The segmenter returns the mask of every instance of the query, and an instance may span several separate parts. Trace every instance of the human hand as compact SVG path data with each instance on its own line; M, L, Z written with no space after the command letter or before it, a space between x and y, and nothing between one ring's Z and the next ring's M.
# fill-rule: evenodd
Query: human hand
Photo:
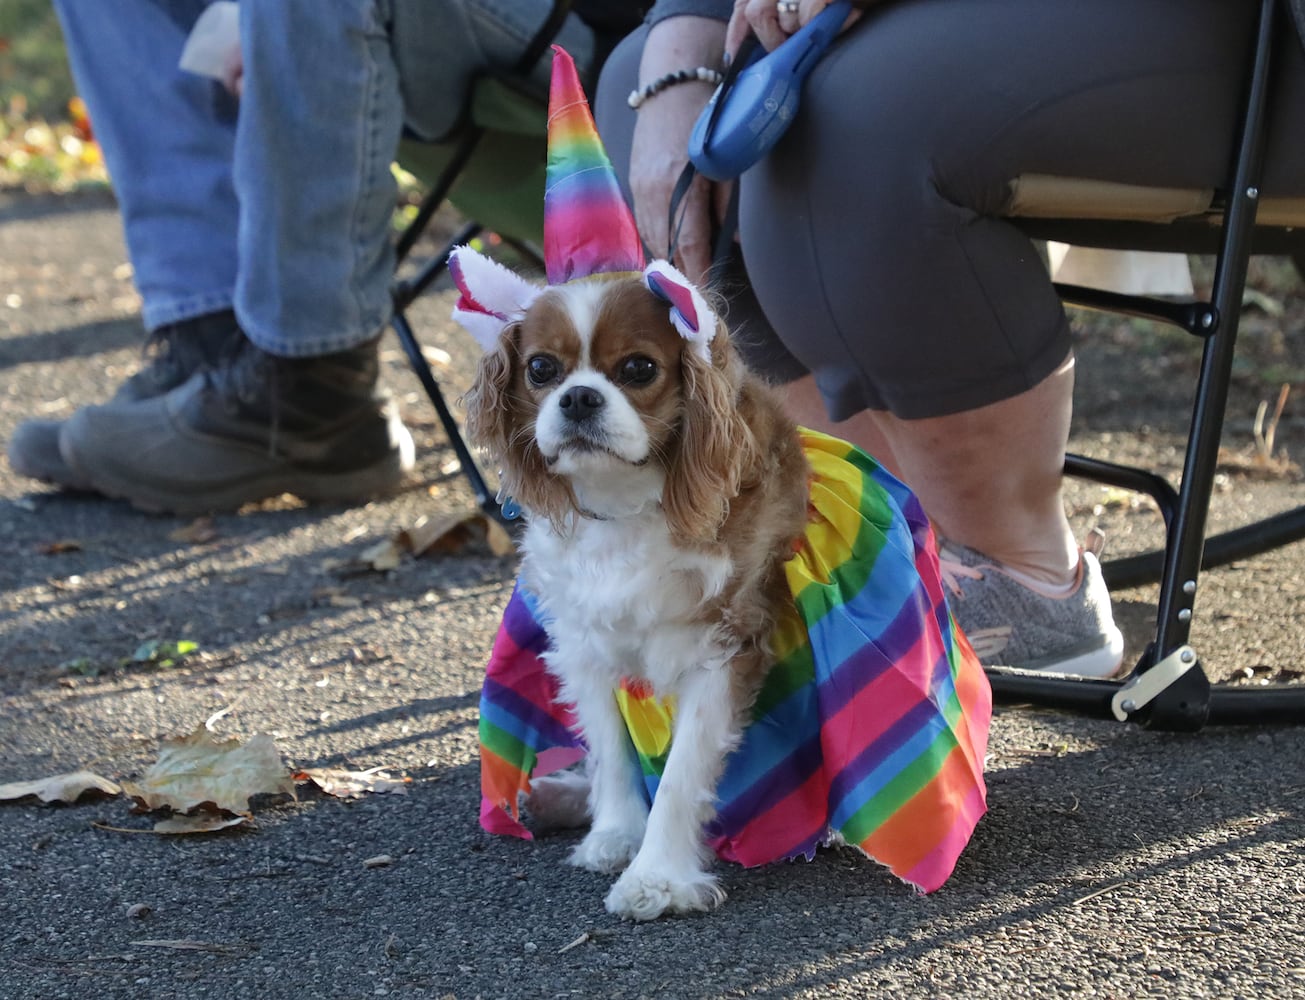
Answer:
M664 89L640 106L632 141L629 182L640 236L656 257L670 252L670 259L693 283L704 283L711 264L713 219L723 217L731 186L715 184L698 175L677 208L676 246L670 248L669 210L673 190L688 161L688 140L698 117L713 92L713 84L693 79ZM640 79L642 83L688 67L720 65L724 27L720 22L693 16L678 16L661 21L650 31L641 62Z
M774 49L825 9L832 0L734 0L734 6L726 33L725 50L730 60L735 56L749 32L754 33L767 52ZM874 5L875 0L860 0L841 27L843 31L858 19L865 8Z
M678 205L673 248L669 214L673 191L686 165L689 136L710 93L696 93L700 88L683 85L665 90L641 109L632 140L630 182L637 225L642 239L656 257L669 253L671 260L692 282L703 285L712 262L713 217L722 218L731 188L728 184L716 184L698 174Z

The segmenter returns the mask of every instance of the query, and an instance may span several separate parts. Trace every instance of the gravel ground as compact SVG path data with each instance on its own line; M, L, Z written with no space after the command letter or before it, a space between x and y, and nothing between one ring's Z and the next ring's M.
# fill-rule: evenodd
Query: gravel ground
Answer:
M1026 707L1002 707L993 722L988 813L946 887L921 898L851 851L823 851L813 862L721 872L730 898L717 914L634 926L603 913L604 879L564 865L570 835L523 842L491 838L479 830L475 730L479 673L513 578L514 561L477 544L372 573L349 569L368 547L426 516L466 509L470 502L434 418L391 340L385 363L421 450L418 477L402 495L358 508L304 508L287 499L217 518L201 532L187 519L141 515L118 503L60 494L0 472L0 783L89 767L112 779L134 776L158 756L161 738L190 732L224 708L217 732L242 738L266 732L297 766L387 767L412 777L409 793L343 800L304 790L296 802L259 808L256 829L181 838L104 830L148 827L119 797L52 807L27 801L0 805L0 998L399 997L1069 996L1244 997L1304 995L1305 741L1296 727L1215 728L1180 736ZM141 329L115 210L105 197L0 196L0 437L29 415L66 416L77 404L102 399L139 361ZM1130 327L1096 327L1082 341L1078 450L1177 467L1192 351ZM1207 576L1193 640L1212 675L1245 683L1294 678L1304 640L1300 546ZM1254 316L1250 371L1240 373L1226 445L1245 445L1256 400L1299 359L1287 330L1303 310L1293 291L1282 316ZM1070 491L1076 525L1105 527L1113 554L1155 542L1158 516L1094 486ZM1291 505L1300 488L1297 474L1256 480L1229 472L1215 499L1216 524ZM425 343L450 355L441 375L456 391L469 377L470 346L448 322L449 292L435 292L414 310ZM1149 635L1150 590L1114 595L1134 653ZM194 641L199 651L171 667L134 658L146 642ZM1298 444L1301 421L1288 410L1279 439Z

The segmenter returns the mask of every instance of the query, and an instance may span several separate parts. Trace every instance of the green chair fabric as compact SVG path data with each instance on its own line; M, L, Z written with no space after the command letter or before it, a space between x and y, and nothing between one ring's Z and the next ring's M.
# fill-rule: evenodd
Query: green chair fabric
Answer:
M463 215L502 235L537 243L542 242L544 190L547 152L547 109L545 103L494 78L483 78L474 89L467 126L484 130L469 163L461 170L448 198ZM401 144L398 157L400 165L428 186L434 186L460 147L461 137L434 144L406 138Z

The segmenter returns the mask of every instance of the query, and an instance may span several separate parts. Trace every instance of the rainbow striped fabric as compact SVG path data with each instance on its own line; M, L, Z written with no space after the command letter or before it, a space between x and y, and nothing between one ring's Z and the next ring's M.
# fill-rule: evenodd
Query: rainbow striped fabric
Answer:
M772 638L777 654L739 748L732 755L718 789L719 811L706 832L719 857L749 866L814 854L820 845L838 841L853 845L922 891L934 891L945 882L986 807L983 773L992 697L980 664L946 608L930 526L913 494L866 455L843 441L803 430L803 443L813 471L811 512L804 545L785 565L795 604ZM545 773L578 760L585 752L570 711L556 701L557 687L538 656L548 643L529 594L518 586L509 603L487 669L481 704L482 824L489 832L530 837L518 814L518 796L528 791L530 773ZM652 801L671 739L673 712L637 682L627 682L616 692Z
M544 257L548 284L553 285L601 273L639 271L645 266L642 245L632 213L624 201L614 169L601 142L570 54L555 45L550 90L544 222Z

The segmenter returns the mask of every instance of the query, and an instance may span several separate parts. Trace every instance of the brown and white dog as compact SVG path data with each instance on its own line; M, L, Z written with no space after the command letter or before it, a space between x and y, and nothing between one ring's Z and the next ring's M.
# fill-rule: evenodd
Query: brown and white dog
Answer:
M455 313L487 348L466 401L470 436L500 462L503 487L523 509L526 523L521 546L523 582L537 598L551 643L545 660L575 712L589 750L587 761L589 831L570 857L573 864L598 872L624 871L605 898L608 911L635 920L716 907L725 897L708 868L702 827L714 814L715 788L771 661L766 644L781 606L792 601L783 568L806 524L809 470L794 427L767 386L746 369L704 298L670 264L657 260L643 272L593 276L540 290L464 247L452 264L464 297ZM676 705L672 745L655 801L649 811L614 694L622 678L639 678ZM564 781L537 780L529 805L551 812L577 798Z

